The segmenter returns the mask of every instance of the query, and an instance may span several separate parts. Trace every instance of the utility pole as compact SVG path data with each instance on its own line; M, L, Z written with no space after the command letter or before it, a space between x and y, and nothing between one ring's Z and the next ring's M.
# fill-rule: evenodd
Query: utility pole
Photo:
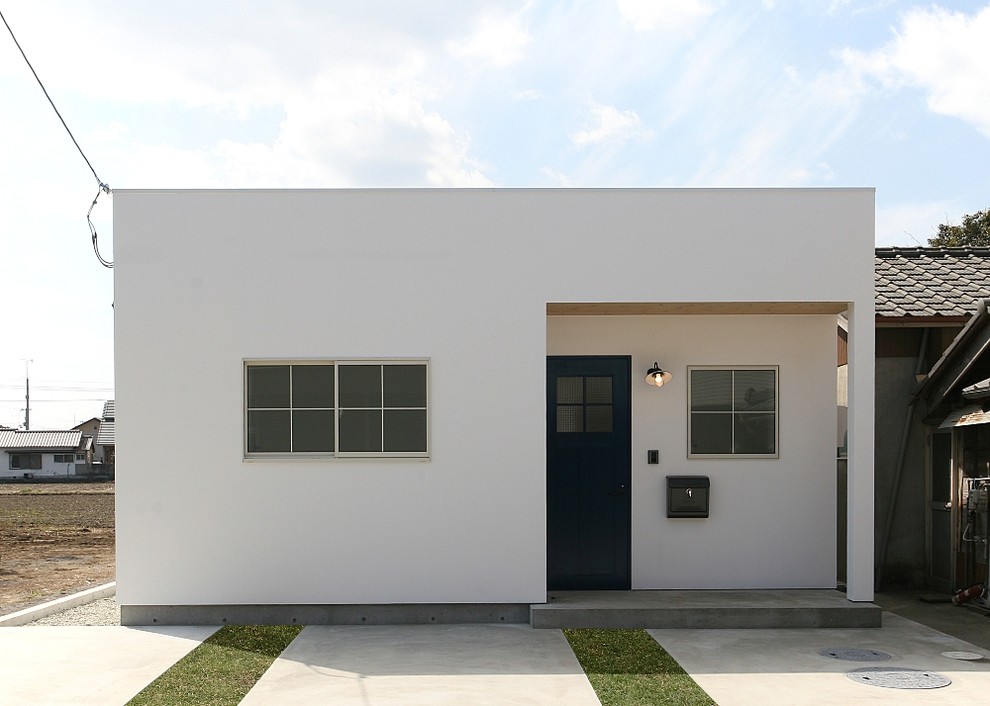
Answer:
M30 431L30 396L29 373L29 365L34 359L22 359L25 363L26 391L25 400L26 398L25 417L24 427L26 431Z

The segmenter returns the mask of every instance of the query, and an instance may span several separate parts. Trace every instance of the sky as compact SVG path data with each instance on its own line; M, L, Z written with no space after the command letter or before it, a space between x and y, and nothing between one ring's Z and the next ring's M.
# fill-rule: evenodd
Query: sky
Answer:
M113 397L113 279L94 254L86 215L102 181L112 188L555 187L876 187L876 245L909 247L927 244L939 225L990 205L990 2L950 2L939 4L877 0L608 0L478 2L473 0L154 2L128 0L0 0L3 14L97 175L80 156L7 32L0 25L0 303L0 425L23 427L26 372L31 376L31 429L64 429L100 414L104 400ZM113 259L112 196L101 195L92 212L102 256Z

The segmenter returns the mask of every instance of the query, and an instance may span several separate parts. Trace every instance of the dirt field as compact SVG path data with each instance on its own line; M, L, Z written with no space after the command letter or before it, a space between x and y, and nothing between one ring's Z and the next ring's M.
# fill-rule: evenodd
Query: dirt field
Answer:
M112 581L115 577L114 536L114 483L42 484L0 484L0 616L81 590Z

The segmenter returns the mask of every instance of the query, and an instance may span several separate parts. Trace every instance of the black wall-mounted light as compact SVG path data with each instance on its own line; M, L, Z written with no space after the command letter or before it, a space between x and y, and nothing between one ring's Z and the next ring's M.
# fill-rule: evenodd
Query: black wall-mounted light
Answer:
M645 378L646 383L652 386L661 387L672 379L672 374L668 371L662 370L656 361L648 371Z

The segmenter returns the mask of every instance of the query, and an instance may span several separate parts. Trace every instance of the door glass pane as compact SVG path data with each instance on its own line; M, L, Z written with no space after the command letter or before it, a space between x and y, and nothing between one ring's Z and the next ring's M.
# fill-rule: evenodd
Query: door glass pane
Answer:
M735 411L742 411L751 410L756 411L771 411L775 409L775 381L776 373L772 370L741 370L734 373Z
M427 448L427 419L426 410L384 410L384 431L383 436L385 452L425 452Z
M731 411L732 371L726 370L691 370L691 394L690 407L692 411Z
M571 433L584 431L583 424L584 408L580 405L557 405L556 410L556 431L559 433Z
M333 399L334 369L332 365L294 365L292 369L292 407L297 408L333 408L334 404Z
M338 402L340 407L382 407L382 392L381 385L382 365L340 365L338 372L339 395Z
M608 433L612 432L612 405L588 405L586 408L586 418L585 431L590 432L603 432Z
M771 413L746 413L733 415L735 428L735 445L733 452L737 454L775 454L775 415Z
M383 365L382 373L384 385L384 407L426 407L426 365L416 364L418 365Z
M334 412L330 410L297 410L292 412L292 451L297 452L333 452L333 428Z
M583 396L583 377L567 376L563 376L556 379L556 402L559 404L580 404L584 401Z
M382 451L382 410L340 410L338 418L338 435L339 451L346 452Z
M585 402L588 404L612 404L612 379L610 376L604 377L585 377Z
M247 366L248 408L289 408L289 366Z
M719 413L691 413L691 454L727 454L732 452L732 415Z
M286 410L266 410L262 411L248 411L247 448L248 452L269 453L290 452L290 412Z

